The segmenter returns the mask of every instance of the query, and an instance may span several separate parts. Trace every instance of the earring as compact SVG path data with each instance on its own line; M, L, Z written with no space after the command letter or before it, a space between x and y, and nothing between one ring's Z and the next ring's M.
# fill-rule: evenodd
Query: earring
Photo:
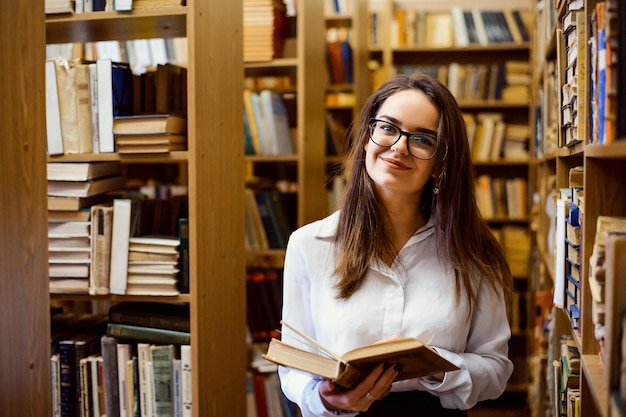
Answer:
M432 191L434 195L438 195L440 190L438 185L436 185L434 186Z

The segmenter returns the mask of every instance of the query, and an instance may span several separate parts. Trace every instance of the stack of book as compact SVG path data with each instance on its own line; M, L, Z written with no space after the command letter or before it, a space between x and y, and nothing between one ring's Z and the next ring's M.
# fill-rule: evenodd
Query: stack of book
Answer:
M283 3L272 0L244 0L243 5L243 17L244 62L263 61L269 61L282 55L282 52L286 30L286 11Z
M48 225L49 257L49 273L50 281L49 285L51 293L87 293L89 288L89 274L91 257L90 242L90 220L78 221L49 221Z
M118 161L93 162L48 162L47 167L48 211L76 211L102 201L106 199L106 194L124 187L124 179L121 175L121 167Z
M253 91L246 89L244 93L244 120L246 131L246 147L248 154L263 155L293 155L295 151L293 136L291 132L289 100L277 92L267 89L259 91Z
M118 339L159 344L188 344L190 340L190 327L189 304L184 304L153 302L123 302L112 306L109 310L109 318L107 326L107 334Z
M128 116L116 117L113 123L113 130L118 154L142 154L165 153L172 151L185 150L187 146L187 133L186 118L179 114L157 113Z
M106 199L107 193L123 186L124 180L120 173L121 168L119 162L71 162L63 163L49 162L47 168L48 174L48 226L50 293L88 293L90 284L90 272L92 256L91 241L91 213L90 206Z
M180 293L178 288L179 258L179 249L180 241L178 237L160 236L146 236L142 237L131 237L129 241L128 268L126 294L133 295L176 295Z

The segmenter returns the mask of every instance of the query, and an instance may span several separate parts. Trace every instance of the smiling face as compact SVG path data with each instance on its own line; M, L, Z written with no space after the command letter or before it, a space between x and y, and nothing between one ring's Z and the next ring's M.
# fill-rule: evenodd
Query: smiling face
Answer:
M365 144L367 172L374 182L379 193L383 196L389 196L399 194L407 196L412 195L419 198L425 185L433 174L436 159L423 160L413 157L409 152L407 146L407 137L403 135L392 147L380 147L370 140ZM387 98L374 117L378 119L389 121L403 130L409 132L428 130L437 132L440 114L436 107L431 103L425 94L418 90L402 90Z

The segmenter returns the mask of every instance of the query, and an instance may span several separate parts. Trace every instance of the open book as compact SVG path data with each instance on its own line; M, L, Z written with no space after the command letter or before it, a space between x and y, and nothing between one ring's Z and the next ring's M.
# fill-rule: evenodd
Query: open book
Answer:
M284 322L280 322L286 327L290 329L323 352L317 353L306 351L276 339L271 340L267 352L263 357L272 362L318 375L332 380L337 384L346 388L352 388L365 378L380 363L391 365L400 365L400 370L395 380L402 380L432 375L460 369L438 354L433 348L414 338L397 338L368 345L357 348L340 355L335 354Z

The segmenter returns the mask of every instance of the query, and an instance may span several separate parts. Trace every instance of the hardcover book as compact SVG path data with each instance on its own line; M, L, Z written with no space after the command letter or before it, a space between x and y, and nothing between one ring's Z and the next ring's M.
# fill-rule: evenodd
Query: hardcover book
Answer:
M332 380L337 384L346 388L352 388L362 381L375 367L382 363L401 366L396 381L432 375L444 372L458 370L458 367L441 356L431 347L415 338L396 338L368 345L362 346L339 355L330 351L290 326L283 321L282 324L308 341L324 353L317 353L311 352L288 344L275 338L270 342L267 353L263 357L272 362L318 375Z

